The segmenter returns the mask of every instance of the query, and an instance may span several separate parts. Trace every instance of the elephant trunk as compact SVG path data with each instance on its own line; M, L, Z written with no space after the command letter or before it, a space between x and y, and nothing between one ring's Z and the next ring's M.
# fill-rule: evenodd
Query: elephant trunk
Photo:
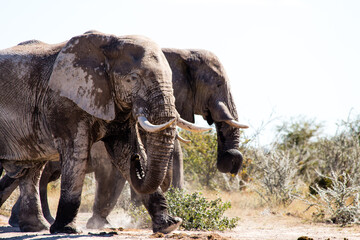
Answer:
M228 101L220 102L222 101L217 102L211 110L211 116L215 122L216 127L217 131L218 151L217 166L218 170L225 173L229 172L233 174L237 174L241 168L243 159L242 155L238 149L239 147L239 141L240 133L239 128L248 127L245 125L239 124L235 127L233 124L229 125L229 121L237 122L237 114L235 106L232 101L231 95Z
M134 188L137 192L144 194L154 193L163 182L167 173L170 159L174 149L174 143L176 135L176 121L167 128L157 132L150 132L146 133L146 137L145 146L146 152L145 156L146 160L146 169L141 169L140 158L136 156L132 158L130 166L131 181ZM162 124L178 117L175 107L173 95L168 95L169 97L163 95L159 95L153 100L154 104L153 104L150 112L154 114L149 115L149 120L155 124Z
M216 122L217 135L218 147L217 166L218 170L225 173L229 172L233 174L237 174L242 166L243 159L242 155L238 149L239 147L239 137L240 133L238 128L235 128L230 126L224 122Z

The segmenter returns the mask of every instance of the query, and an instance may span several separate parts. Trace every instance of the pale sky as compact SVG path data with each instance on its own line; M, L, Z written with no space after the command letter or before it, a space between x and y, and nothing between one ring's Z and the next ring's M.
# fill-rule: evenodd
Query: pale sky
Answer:
M215 53L223 64L228 74L240 121L251 126L249 134L269 119L271 113L280 120L271 122L259 140L265 142L272 137L273 126L291 117L302 115L326 124L325 133L333 134L336 128L335 123L348 117L351 110L352 115L360 114L360 2L356 0L226 0L134 0L92 1L67 0L55 1L2 0L0 4L0 49L7 48L26 40L35 39L50 43L58 43L89 30L94 30L119 35L138 34L148 36L163 47L207 49Z

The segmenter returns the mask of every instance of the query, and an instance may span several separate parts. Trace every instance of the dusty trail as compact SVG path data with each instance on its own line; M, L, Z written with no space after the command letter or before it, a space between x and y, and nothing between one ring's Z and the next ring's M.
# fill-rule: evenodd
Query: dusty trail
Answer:
M0 239L21 239L25 240L46 239L79 239L83 240L90 239L125 239L129 240L148 239L201 239L223 240L230 239L253 240L285 240L298 239L303 236L317 240L342 240L347 239L351 240L360 239L360 226L355 226L342 228L334 225L323 224L305 223L301 219L289 216L284 216L267 213L258 213L242 217L237 228L233 230L221 232L215 231L184 231L180 230L167 235L157 234L153 234L150 229L118 228L113 229L93 230L85 229L85 223L89 217L89 213L80 213L78 217L78 226L83 227L83 234L69 235L64 234L52 235L47 231L36 233L21 233L18 228L13 228L8 226L6 217L0 215ZM111 222L115 222L125 217L114 214L110 216Z

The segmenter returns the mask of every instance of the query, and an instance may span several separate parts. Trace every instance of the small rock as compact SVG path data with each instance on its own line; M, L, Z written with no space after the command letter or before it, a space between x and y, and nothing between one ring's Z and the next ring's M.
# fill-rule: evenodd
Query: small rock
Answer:
M297 239L299 240L315 240L313 238L305 236L302 236Z

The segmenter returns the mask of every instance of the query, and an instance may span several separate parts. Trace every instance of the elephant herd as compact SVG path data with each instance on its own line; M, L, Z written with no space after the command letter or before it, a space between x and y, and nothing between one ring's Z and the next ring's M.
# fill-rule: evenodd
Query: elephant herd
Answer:
M183 188L183 159L179 141L184 141L177 132L177 127L192 131L205 131L210 129L194 125L194 114L202 115L209 125L215 123L218 145L217 167L220 172L237 173L242 166L242 154L238 151L240 128L248 128L238 122L237 112L230 90L229 81L222 65L216 56L209 51L199 50L162 49L150 39L142 36L115 36L94 31L90 31L59 44L48 44L35 40L27 41L8 49L0 50L0 163L6 174L0 179L0 207L17 186L20 190L20 196L13 209L9 224L19 226L21 231L38 231L49 229L51 233L78 233L74 221L80 205L81 195L85 174L94 171L97 184L92 216L87 223L87 228L102 228L109 224L107 217L113 208L127 180L151 217L153 231L167 233L175 230L183 220L168 213L168 206L163 193L172 185L179 188ZM47 184L61 176L61 192L55 219L51 216L47 201Z

